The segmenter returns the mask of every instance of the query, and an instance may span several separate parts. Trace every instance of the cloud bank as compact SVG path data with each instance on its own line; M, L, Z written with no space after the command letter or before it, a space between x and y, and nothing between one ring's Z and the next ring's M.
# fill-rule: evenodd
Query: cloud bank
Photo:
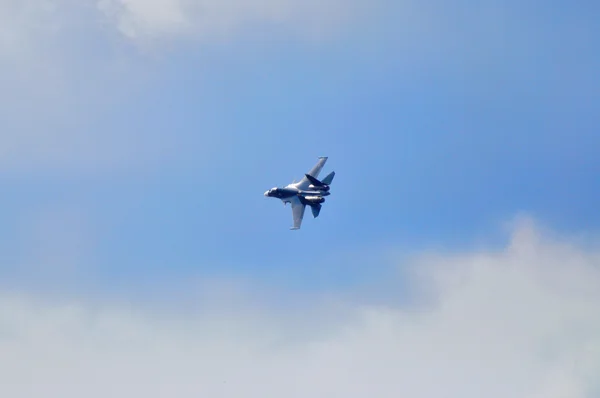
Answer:
M353 1L347 2L336 0L317 1L313 0L300 1L296 0L220 0L99 0L97 6L109 19L115 23L119 31L126 37L133 40L170 37L227 38L242 31L244 27L260 24L265 25L282 26L309 36L328 34L335 32L343 23L347 22L357 4Z
M373 64L392 70L406 70L405 77L415 73L432 74L432 68L483 79L465 84L464 91L473 90L488 98L489 93L520 96L522 92L549 92L543 96L560 108L572 106L583 108L598 91L589 77L595 75L597 60L590 58L594 42L594 22L581 17L583 9L557 19L543 13L527 11L517 3L472 5L465 3L449 6L442 2L425 3L407 0L396 3L350 1L244 0L0 0L0 118L4 123L0 138L0 173L33 173L54 170L83 173L143 169L149 165L173 163L190 145L182 135L163 132L169 127L168 108L143 110L139 102L150 98L158 101L169 73L184 76L200 73L196 65L177 64L172 71L147 54L174 54L168 50L189 50L188 54L197 54L199 47L170 45L191 39L214 45L228 39L254 45L271 44L282 36L289 40L294 35L308 40L336 37L342 31L350 34L332 44L333 55L344 47L356 52L356 58L374 58ZM219 139L218 134L207 133L194 148L210 147ZM158 124L147 115L157 116L163 114L163 128L148 132ZM356 68L356 80L370 72ZM240 47L232 46L222 52L239 51ZM246 35L256 33L253 40L244 42ZM136 50L155 48L160 50L145 53ZM343 56L338 67L346 69ZM194 130L211 131L213 126ZM208 99L215 93L201 93ZM558 57L560 62L546 62Z
M150 306L80 300L50 300L26 294L0 294L0 395L14 397L48 396L77 397L177 396L316 397L342 396L347 397L445 397L584 398L598 396L600 384L600 255L598 248L574 244L568 239L551 239L529 223L518 225L504 250L456 254L426 253L402 265L404 278L409 278L414 288L412 302L371 304L355 300L324 301L301 309L273 308L276 298L260 303L252 300L252 290L225 305L218 299L203 299L196 310L178 308L170 312Z
M305 38L321 37L334 29L350 8L339 0L317 1L262 1L110 0L1 0L0 5L0 87L0 118L4 121L3 130L0 134L0 173L14 174L59 171L90 173L136 169L144 170L148 166L176 161L195 139L152 129L157 123L148 122L149 117L142 117L140 102L147 98L155 98L165 72L155 60L136 50L147 48L177 39L193 38L198 40L243 37L246 28L276 26L284 31L297 31ZM218 139L217 134L207 134L196 147L210 147ZM162 116L162 110L147 111L157 118Z

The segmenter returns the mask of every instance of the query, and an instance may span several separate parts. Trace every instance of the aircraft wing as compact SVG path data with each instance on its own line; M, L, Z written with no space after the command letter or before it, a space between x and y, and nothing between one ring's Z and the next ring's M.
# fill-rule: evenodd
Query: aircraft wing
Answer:
M294 225L289 229L295 230L300 229L302 223L305 210L305 206L296 195L291 200L292 213Z
M319 174L324 166L328 158L329 157L319 157L319 159L317 163L307 174L308 174L313 177L318 178ZM306 190L310 184L310 182L307 178L305 175L299 183L298 189Z

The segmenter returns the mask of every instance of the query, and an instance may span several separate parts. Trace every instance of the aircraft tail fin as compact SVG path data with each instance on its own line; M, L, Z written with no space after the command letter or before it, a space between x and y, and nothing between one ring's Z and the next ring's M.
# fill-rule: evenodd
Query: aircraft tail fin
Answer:
M322 183L326 185L330 185L331 184L333 180L335 175L335 171L333 171L325 177L322 181Z
M313 204L315 205L311 205L311 210L314 218L318 217L320 213L322 207L321 204Z
M325 184L320 181L316 178L312 176L309 174L305 174L306 177L312 185L317 186L324 186Z
M309 180L312 185L319 187L327 186L330 185L333 180L335 176L335 172L333 171L329 174L321 181L314 177L309 174L305 174L306 178Z

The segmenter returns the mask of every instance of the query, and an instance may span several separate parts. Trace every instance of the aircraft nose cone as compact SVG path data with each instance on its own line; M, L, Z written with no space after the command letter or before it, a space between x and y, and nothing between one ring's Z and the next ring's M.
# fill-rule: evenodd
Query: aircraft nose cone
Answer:
M267 197L268 195L268 191L265 191L264 196Z

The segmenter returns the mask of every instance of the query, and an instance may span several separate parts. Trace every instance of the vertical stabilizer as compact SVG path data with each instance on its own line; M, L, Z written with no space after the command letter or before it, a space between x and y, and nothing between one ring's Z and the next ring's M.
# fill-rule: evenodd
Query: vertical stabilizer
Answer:
M311 210L314 218L318 217L322 206L320 205L322 204L313 204L315 205L311 205Z
M325 177L321 182L326 185L330 185L334 178L335 174L335 172L333 171Z

